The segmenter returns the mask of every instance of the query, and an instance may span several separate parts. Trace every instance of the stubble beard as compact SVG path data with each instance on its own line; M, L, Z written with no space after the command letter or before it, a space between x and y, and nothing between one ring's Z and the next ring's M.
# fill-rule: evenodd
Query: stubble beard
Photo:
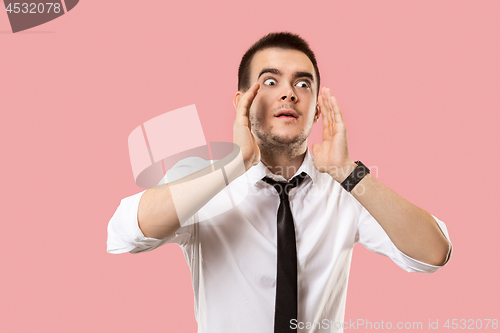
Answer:
M269 157L273 158L280 157L285 157L292 158L303 153L302 149L304 143L307 139L312 127L306 132L303 128L300 133L293 137L286 137L275 134L272 132L273 126L269 127L269 131L263 131L261 119L257 118L252 111L250 114L250 119L252 130L257 138L257 142L259 146L262 157Z

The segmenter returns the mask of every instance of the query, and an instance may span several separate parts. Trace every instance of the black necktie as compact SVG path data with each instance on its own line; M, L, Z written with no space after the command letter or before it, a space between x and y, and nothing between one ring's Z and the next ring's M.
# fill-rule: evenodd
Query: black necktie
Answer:
M275 315L274 332L276 333L297 331L290 327L292 319L297 319L297 257L295 231L293 219L288 196L291 189L301 184L307 174L303 172L299 175L295 177L289 182L277 182L266 176L263 180L274 187L277 191L280 197L280 203L277 215L277 267L276 290Z

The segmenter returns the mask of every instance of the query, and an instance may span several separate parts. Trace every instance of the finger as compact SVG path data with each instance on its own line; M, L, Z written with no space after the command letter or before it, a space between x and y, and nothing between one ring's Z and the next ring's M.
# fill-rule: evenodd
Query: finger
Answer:
M333 96L329 88L325 88L325 100L329 101L328 102L329 110L329 115L331 119L332 124L334 124L336 120L334 117L334 109L332 104L331 103L331 97Z
M323 140L327 139L328 136L333 136L332 120L330 116L328 115L332 112L329 112L329 108L326 104L325 100L321 94L318 98L318 102L320 106L320 110L322 115L323 127Z
M241 98L240 102L239 102L237 110L237 115L240 116L244 116L248 117L248 113L251 105L256 95L259 88L259 83L256 82L249 88Z
M333 135L333 127L335 123L335 120L333 116L333 111L332 107L330 103L330 98L329 93L328 95L329 89L325 87L323 89L323 100L326 107L326 110L325 110L327 117L329 120L329 126L331 127L330 131L330 135Z
M330 99L333 106L334 116L336 122L343 123L343 117L340 108L339 108L337 100L332 95L331 99Z
M318 98L318 103L322 117L323 126L324 128L329 126L330 121L326 111L326 108L325 101L322 95L319 95Z

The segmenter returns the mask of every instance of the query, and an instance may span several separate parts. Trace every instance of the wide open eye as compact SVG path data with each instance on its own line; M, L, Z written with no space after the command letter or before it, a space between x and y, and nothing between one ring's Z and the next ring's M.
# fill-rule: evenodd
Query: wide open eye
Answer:
M269 78L265 80L264 81L264 85L271 86L271 85L275 85L277 84L276 80L272 79L273 78Z
M296 83L296 86L298 86L302 88L308 88L310 87L310 83L309 82L305 80L301 80Z

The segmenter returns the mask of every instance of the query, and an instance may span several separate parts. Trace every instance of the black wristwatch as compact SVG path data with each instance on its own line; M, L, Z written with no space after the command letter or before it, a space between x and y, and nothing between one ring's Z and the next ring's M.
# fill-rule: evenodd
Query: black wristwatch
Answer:
M366 174L370 173L370 170L360 161L356 161L354 162L358 165L357 166L351 173L341 184L341 185L346 191L350 192L363 178Z

